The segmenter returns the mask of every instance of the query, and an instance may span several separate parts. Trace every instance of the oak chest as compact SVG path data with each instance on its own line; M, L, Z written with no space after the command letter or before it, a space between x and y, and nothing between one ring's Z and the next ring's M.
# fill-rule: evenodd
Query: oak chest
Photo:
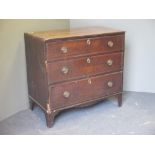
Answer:
M25 33L25 43L26 55L27 69L28 89L30 102L33 110L34 105L38 105L45 113L48 127L52 127L55 115L62 110L73 107L79 106L83 106L95 103L95 102L114 95L118 98L118 105L121 106L122 104L123 76L123 66L124 48L125 32L109 28L101 27L92 27L88 28L84 28L65 30L55 30L40 32Z

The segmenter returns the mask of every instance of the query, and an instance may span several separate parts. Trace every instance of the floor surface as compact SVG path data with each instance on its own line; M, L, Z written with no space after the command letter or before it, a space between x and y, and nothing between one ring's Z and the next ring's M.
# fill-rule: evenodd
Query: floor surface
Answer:
M101 134L106 135L104 134L112 135L110 134L117 135L126 134L130 135L135 134L140 134L142 135L147 134L155 135L155 94L143 93L130 92L126 92L123 96L123 105L120 109L117 105L117 101L114 97L89 107L84 108L80 108L70 109L63 112L58 115L55 120L54 126L50 129L46 127L44 114L37 106L34 111L28 110L22 111L11 117L4 120L0 122L0 135L9 135L16 134L25 135L29 134L34 135L46 134L55 135L73 135L71 134L80 135L97 135Z

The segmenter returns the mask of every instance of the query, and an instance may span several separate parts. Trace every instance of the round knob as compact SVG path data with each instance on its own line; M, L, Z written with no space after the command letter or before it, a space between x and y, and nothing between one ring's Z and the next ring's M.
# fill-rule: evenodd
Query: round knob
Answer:
M64 54L68 52L67 49L67 47L62 47L61 50Z
M70 94L68 91L65 91L63 94L64 97L67 98L71 95Z
M87 58L87 63L91 63L91 62L90 58Z
M113 61L114 60L110 59L108 60L107 61L107 65L109 66L113 65Z
M90 39L87 39L87 44L90 45L91 43Z
M110 80L107 84L109 88L110 86L110 88L114 86L112 85L115 84L111 81Z
M67 67L63 67L61 71L63 72L61 73L67 74L69 70Z
M113 41L108 41L108 47L113 47L114 45Z

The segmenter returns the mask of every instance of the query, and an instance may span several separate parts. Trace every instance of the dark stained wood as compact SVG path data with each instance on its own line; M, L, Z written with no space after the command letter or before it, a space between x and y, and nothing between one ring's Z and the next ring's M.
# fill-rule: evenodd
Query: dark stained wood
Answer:
M123 54L122 52L118 52L118 53L100 55L83 57L75 59L72 59L60 61L49 63L47 65L48 76L48 80L49 84L76 79L81 78L85 78L89 76L105 73L108 73L116 71L122 70L122 66ZM62 70L64 67L68 69L68 72L66 73L65 74ZM112 61L112 65L109 66L107 63L110 59Z
M35 106L35 102L29 98L30 108L32 110L32 112Z
M79 103L84 102L88 100L91 100L102 97L103 96L107 96L113 93L117 93L122 91L122 85L121 81L122 75L121 73L117 73L113 74L110 74L101 76L97 76L84 79L76 81L67 82L62 84L58 84L54 86L51 87L50 92L50 98L51 104L50 104L52 109L57 109L62 108L66 106L75 105ZM65 91L69 92L70 94L68 98L64 97L63 95ZM113 86L112 87L108 87L108 82L111 81L113 82Z
M31 108L33 109L34 105L38 105L45 113L47 126L51 128L54 122L54 117L61 111L68 108L85 106L93 104L110 96L116 96L118 99L118 105L122 106L123 78L123 64L125 37L124 32L109 28L93 27L95 28L85 28L66 30L56 30L41 32L25 33L25 45L27 68L28 91L30 100L32 104ZM106 64L109 60L113 62L111 65Z
M122 105L122 94L119 94L118 97L118 106L121 107Z
M29 96L31 97L31 101L33 99L43 105L41 106L47 106L45 105L48 101L48 92L47 81L45 61L45 46L43 42L30 36L27 34L25 34L25 48L26 54L27 68L27 72L28 88Z
M71 40L67 41L63 41L51 42L46 44L47 54L47 61L50 61L58 59L66 59L67 57L76 56L81 54L85 54L87 55L95 53L107 53L105 52L111 53L109 52L124 50L124 35L118 35L114 36L109 36L92 38L82 39ZM113 47L109 47L108 44L109 40L113 42ZM63 47L67 48L67 52L65 53L60 49ZM88 44L88 41L90 41L90 44Z
M54 113L45 113L46 119L46 121L47 127L51 128L53 126L54 122Z

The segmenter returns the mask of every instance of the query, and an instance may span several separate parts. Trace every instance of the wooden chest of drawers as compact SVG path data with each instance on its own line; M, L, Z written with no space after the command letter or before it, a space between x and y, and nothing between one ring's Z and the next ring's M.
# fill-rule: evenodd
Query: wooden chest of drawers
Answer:
M54 30L42 32L37 32L25 33L25 43L27 67L27 73L29 97L31 102L32 110L35 104L41 107L45 113L48 127L51 127L53 123L55 115L62 110L65 109L78 106L85 106L94 103L99 100L115 95L118 99L118 105L122 106L123 74L123 66L124 48L125 32L109 28L101 27L92 27L88 28L83 28L67 30Z

